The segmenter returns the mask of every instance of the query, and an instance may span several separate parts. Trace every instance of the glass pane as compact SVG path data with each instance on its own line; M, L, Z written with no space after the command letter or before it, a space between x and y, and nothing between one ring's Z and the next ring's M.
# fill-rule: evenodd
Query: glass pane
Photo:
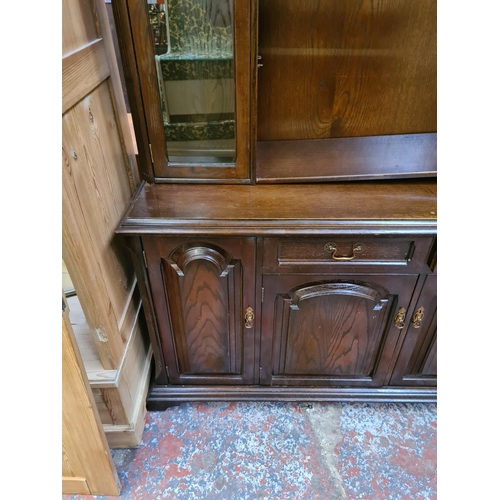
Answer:
M148 0L149 18L154 32L155 54L159 88L162 102L163 119L169 162L201 164L208 163L235 163L235 102L233 40L233 0Z

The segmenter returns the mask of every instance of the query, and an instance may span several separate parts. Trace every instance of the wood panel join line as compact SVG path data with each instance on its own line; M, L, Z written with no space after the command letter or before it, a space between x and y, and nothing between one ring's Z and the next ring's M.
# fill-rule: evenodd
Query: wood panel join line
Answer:
M62 113L64 113L88 94L110 75L105 46L103 40L100 38L93 41L79 49L65 56L62 60L62 87L63 91L62 102Z

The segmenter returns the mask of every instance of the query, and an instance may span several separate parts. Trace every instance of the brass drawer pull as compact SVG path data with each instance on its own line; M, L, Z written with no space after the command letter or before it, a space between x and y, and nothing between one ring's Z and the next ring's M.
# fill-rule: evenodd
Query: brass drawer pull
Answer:
M404 308L400 308L397 313L394 319L394 325L399 329L403 329L405 325L406 310Z
M361 253L365 249L365 245L359 243L355 243L352 247L352 256L336 256L337 246L335 243L327 243L324 247L325 251L332 252L331 258L337 261L349 261L354 259L357 253Z
M252 328L255 317L253 310L250 306L246 309L245 318L244 316L245 324L245 328Z
M424 317L425 310L423 307L419 307L413 316L412 321L414 328L420 328Z

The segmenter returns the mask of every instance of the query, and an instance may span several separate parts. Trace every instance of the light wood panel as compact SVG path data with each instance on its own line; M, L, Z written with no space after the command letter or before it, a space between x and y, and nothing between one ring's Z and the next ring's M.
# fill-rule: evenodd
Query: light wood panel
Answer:
M122 83L117 59L118 55L115 48L108 15L108 11L103 0L96 0L96 11L100 34L103 40L104 48L106 52L110 75L109 76L109 88L114 108L114 114L118 124L118 128L124 160L128 167L126 170L132 192L134 192L140 183L140 177L136 157L136 148L133 129L130 125L129 118L123 93Z
M96 331L96 338L104 369L115 369L119 364L125 346L118 327L118 322L127 303L130 289L135 281L129 257L124 248L115 241L113 231L127 205L131 195L120 145L120 139L115 126L109 126L113 121L113 107L107 83L103 83L63 115L63 257L73 280L89 325Z
M74 51L98 38L98 32L96 28L96 14L93 2L89 2L81 0L62 0L62 54L64 55Z
M63 113L88 94L105 79L109 76L109 67L107 61L107 57L102 39L96 39L84 47L64 57L62 61L62 83L63 92L62 101Z
M136 373L128 367L130 363L138 364L137 370L141 371L147 359L147 346L143 346L144 328L139 329L137 319L141 306L136 280L129 255L123 244L114 234L114 230L126 208L139 182L131 124L126 109L109 21L104 0L63 0L62 131L63 229L63 256L77 294L74 299L79 307L73 319L85 357L86 368L99 399L99 406L105 406L103 415L111 425L131 426L135 408L138 403L134 398L144 396L136 386L138 381L128 382L125 372ZM132 393L130 385L137 390Z
M119 481L104 434L97 410L84 369L83 363L66 312L62 319L62 479L63 493L75 493L101 495L118 495L120 491Z

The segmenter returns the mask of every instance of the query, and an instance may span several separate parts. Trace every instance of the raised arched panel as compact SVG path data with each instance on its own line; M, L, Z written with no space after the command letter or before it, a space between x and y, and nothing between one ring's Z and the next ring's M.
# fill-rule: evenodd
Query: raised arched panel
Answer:
M248 308L255 309L255 240L251 238L229 238L199 239L143 237L143 243L151 292L169 384L193 384L226 385L255 383L255 326L246 326L245 313Z
M241 281L241 264L222 249L209 244L197 243L176 248L167 259L162 259L162 268L168 300L172 316L175 346L178 354L179 372L185 374L238 374L241 370L241 346L235 328L235 319L241 307L240 293Z
M360 283L350 283L334 282L324 284L300 287L278 301L278 308L282 309L283 321L281 327L282 348L279 373L290 375L309 375L372 376L378 350L382 340L384 321L389 300L388 292L380 287L374 287Z
M337 275L329 277L322 275L270 275L263 276L266 299L263 304L262 321L262 374L261 383L279 386L364 386L381 387L387 383L390 368L401 330L395 322L395 316L400 309L407 309L416 280L414 275L385 276L381 275Z

